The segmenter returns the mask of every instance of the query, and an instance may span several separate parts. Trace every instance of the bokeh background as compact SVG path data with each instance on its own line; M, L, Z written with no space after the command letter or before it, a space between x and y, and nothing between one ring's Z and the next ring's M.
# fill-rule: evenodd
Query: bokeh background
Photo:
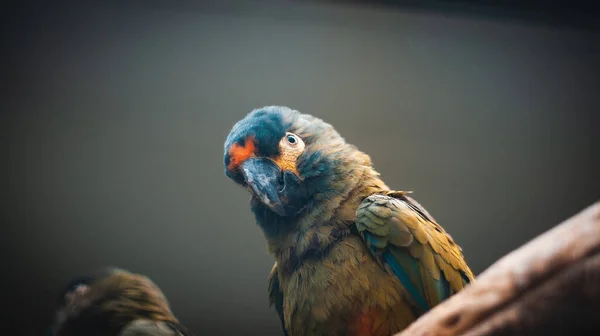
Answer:
M1 89L3 97L0 118L1 175L0 250L2 256L0 334L5 335L39 335L50 322L57 292L71 276L108 264L149 275L164 291L181 321L199 335L282 334L276 314L268 307L266 278L273 262L248 207L249 195L223 175L223 141L234 123L254 108L273 104L286 105L329 121L350 142L369 154L391 188L410 190L456 239L475 273L480 273L497 259L600 198L599 111L600 105L599 32L591 28L557 22L406 8L398 6L310 2L231 1L189 2L135 2L129 4L25 5L4 13Z

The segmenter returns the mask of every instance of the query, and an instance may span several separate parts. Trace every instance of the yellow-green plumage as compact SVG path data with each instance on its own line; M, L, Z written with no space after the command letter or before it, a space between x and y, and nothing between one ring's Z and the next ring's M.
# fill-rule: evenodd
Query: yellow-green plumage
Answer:
M389 250L407 273L411 281L426 301L428 308L436 305L453 293L458 291L475 278L462 256L460 248L433 218L423 212L419 213L419 207L401 192L385 192L368 197L357 210L356 226L359 232L365 236L374 234L378 237L376 245L370 244L370 240L366 239L367 245L375 252ZM449 285L449 293L441 293L437 283L446 279ZM416 262L418 273L411 264L411 257Z
M281 302L282 317L290 335L390 335L403 329L423 313L394 274L384 262L378 262L376 251L390 249L400 264L407 270L412 268L411 259L416 260L416 272L409 272L410 278L431 308L447 298L440 295L434 281L444 277L450 285L448 296L462 289L467 283L463 276L470 282L475 278L463 258L459 247L452 239L428 214L423 217L411 207L416 203L388 196L401 194L377 188L367 188L365 192L378 192L359 203L360 196L342 203L339 213L350 213L346 208L356 208L353 220L340 218L342 223L350 223L348 227L355 225L358 233L371 232L378 236L376 246L364 241L361 237L350 234L340 242L334 245L326 257L316 260L307 260L293 273L281 271L276 262L269 277L269 294L272 305ZM297 242L297 247L308 246L315 236L321 237L325 247L335 225L307 229ZM373 307L381 307L374 312L379 319L368 325L368 329L361 329L354 325L362 313L372 311ZM278 258L284 265L289 261L289 255Z
M303 204L294 203L299 212L289 216L281 208L273 210L272 204L263 204L264 196L252 195L251 208L267 240L268 248L276 262L269 276L268 288L270 301L280 316L284 332L289 336L318 335L391 335L402 330L426 311L460 290L474 278L466 263L459 247L426 210L404 192L390 190L373 167L370 157L345 141L330 125L317 118L283 107L266 107L254 111L235 125L225 143L225 159L226 175L244 186L248 181L239 168L247 160L268 162L273 172L273 162L281 162L283 157L296 157L281 151L287 133L293 133L305 146L294 162L285 162L285 167L292 167L301 196L286 194L284 199L304 200ZM271 181L278 181L263 172L259 172Z

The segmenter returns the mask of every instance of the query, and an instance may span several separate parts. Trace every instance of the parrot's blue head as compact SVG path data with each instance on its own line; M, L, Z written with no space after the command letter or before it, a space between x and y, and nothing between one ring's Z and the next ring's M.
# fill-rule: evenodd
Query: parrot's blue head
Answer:
M281 218L290 218L300 215L306 208L311 208L314 200L342 193L340 189L346 187L335 183L335 176L343 177L356 150L353 146L348 145L332 126L317 118L283 106L269 106L254 110L234 125L225 142L224 151L225 174L232 180L249 189L253 196L253 204L261 204Z

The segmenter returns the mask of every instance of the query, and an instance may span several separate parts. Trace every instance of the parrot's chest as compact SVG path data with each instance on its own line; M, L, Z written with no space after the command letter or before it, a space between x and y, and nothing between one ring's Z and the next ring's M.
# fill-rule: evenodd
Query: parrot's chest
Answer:
M400 305L405 305L398 282L387 274L373 258L358 236L351 236L334 246L326 256L318 259L304 261L296 271L281 278L284 301L284 315L285 323L290 335L351 335L355 334L372 335L387 335L404 327L395 322L389 313Z

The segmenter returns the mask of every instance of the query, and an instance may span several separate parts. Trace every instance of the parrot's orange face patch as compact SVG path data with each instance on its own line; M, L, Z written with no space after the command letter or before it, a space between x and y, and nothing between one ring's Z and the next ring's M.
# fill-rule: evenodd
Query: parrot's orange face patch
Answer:
M284 156L280 156L277 158L272 160L280 167L282 171L288 170L292 172L296 175L299 176L299 174L297 170L295 162Z
M230 162L229 160L228 168L230 171L233 170L243 163L247 159L256 155L256 149L253 136L248 136L245 140L243 145L239 145L238 143L233 143L229 150Z
M297 135L293 133L287 132L285 136L280 140L279 147L280 154L279 157L272 159L283 171L287 170L293 172L296 176L301 177L297 169L296 162L298 158L303 152L305 148L305 144L303 140Z
M288 132L285 137L280 140L279 145L279 154L275 157L268 158L271 160L283 171L289 170L299 177L299 173L296 166L296 161L299 155L303 152L305 145L301 138L294 134ZM248 136L242 145L235 143L232 144L228 152L229 158L228 170L232 171L241 166L249 158L257 156L257 150L254 136Z

